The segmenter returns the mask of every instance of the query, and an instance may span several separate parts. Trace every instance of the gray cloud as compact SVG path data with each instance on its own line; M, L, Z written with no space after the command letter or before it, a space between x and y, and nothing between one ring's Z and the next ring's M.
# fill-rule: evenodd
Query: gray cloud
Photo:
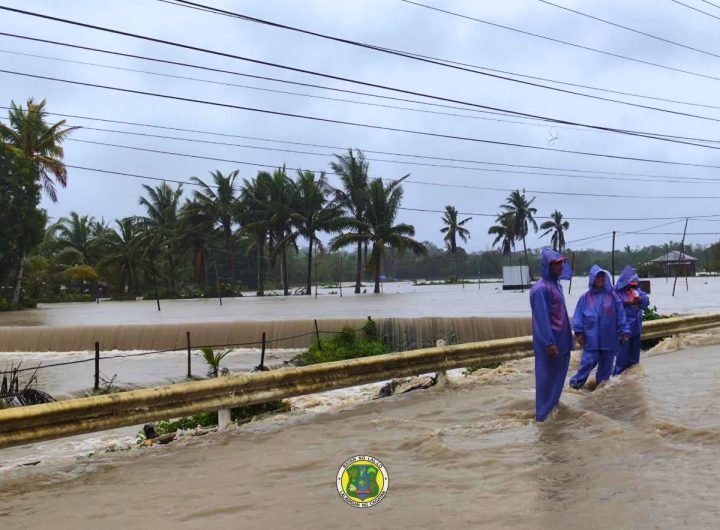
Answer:
M582 98L434 66L219 16L148 1L103 2L38 0L30 4L7 0L7 5L274 62L526 112L610 126L720 139L717 124ZM500 69L663 97L715 103L718 83L575 49L432 12L394 0L332 1L213 1L212 5L339 36ZM718 177L717 171L550 153L327 124L106 91L0 74L0 103L23 102L29 97L47 98L51 111L275 139L466 159L684 177ZM5 54L0 59L5 69L288 112L411 129L544 146L556 135L551 147L720 165L720 155L712 150L591 131L532 126L419 113L298 97ZM412 180L460 185L589 193L622 193L622 199L536 195L540 217L559 209L568 217L653 217L720 214L713 200L643 200L635 195L718 195L717 184L646 183L468 171L373 162L372 175L390 178L412 173ZM719 59L684 50L603 25L530 0L479 2L467 0L443 3L448 9L603 49L720 76ZM359 89L347 84L11 14L2 13L0 27L5 31L322 85ZM715 52L718 22L674 5L645 0L630 3L613 0L600 4L576 1L562 4ZM162 155L68 141L66 163L178 180L239 167L243 178L251 178L260 167ZM140 213L138 201L143 181L70 169L69 184L57 204L43 203L53 218L73 210L108 219ZM328 157L198 144L82 130L74 138L251 162L326 170ZM374 102L372 98L333 94L318 89L294 87L3 38L0 49L304 93ZM507 192L406 184L404 207L438 210L451 203L463 212L495 213ZM602 222L571 220L570 241L613 230L625 232L646 228L663 222ZM440 243L440 214L403 211L402 220L416 225L418 238ZM485 248L492 240L485 234L493 219L475 216L470 226L473 235L469 249ZM666 241L670 235L627 235L618 240L622 246ZM691 221L689 232L720 231L720 222ZM720 112L657 102L658 106L718 117ZM708 243L717 240L714 235L690 236L691 242ZM655 231L682 232L682 222ZM607 247L610 240L588 242L588 246ZM537 247L544 242L532 236L527 244ZM174 132L178 137L217 138ZM114 129L141 130L130 126L106 125ZM368 155L372 158L399 159L391 156ZM256 145L289 146L239 141Z

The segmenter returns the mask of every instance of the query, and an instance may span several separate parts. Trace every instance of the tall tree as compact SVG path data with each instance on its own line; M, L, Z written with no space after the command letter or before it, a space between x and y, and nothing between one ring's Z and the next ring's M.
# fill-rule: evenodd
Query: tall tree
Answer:
M259 172L256 177L250 180L245 179L241 191L241 199L238 204L236 217L241 225L241 232L251 240L247 252L255 252L257 263L257 296L265 296L265 276L266 264L265 251L268 241L270 218L270 212L268 206L268 194L269 182L272 177L268 172Z
M231 282L233 283L237 280L236 260L234 244L234 234L233 230L234 220L233 215L237 207L237 198L234 184L239 174L238 170L233 171L226 175L217 170L210 173L214 183L211 187L202 180L192 176L191 181L198 185L201 189L194 192L194 197L197 204L207 215L211 217L222 235L230 271Z
M294 182L287 175L284 165L266 177L269 223L269 231L271 235L271 256L275 259L278 255L280 259L280 277L284 295L289 295L288 263L287 254L288 248L294 248L297 252L296 239L292 237L293 230L292 221L293 205L297 203L296 194L297 190Z
M75 251L81 256L83 264L93 266L96 262L96 250L102 242L102 236L105 228L101 226L98 229L98 224L93 216L81 215L72 210L69 217L61 217L58 221L52 228L55 233L55 240L57 245L61 248L61 252Z
M347 215L357 222L346 227L355 232L362 229L366 220L366 214L368 206L368 178L369 164L366 160L363 151L349 149L346 155L335 155L335 160L331 162L330 166L334 173L340 177L342 188L334 190L336 203L342 208ZM362 277L362 253L363 241L359 240L351 244L356 244L357 252L355 287L355 295L360 293Z
M46 100L37 103L31 98L24 109L11 102L8 118L9 126L0 122L0 141L11 151L29 161L33 166L36 180L40 181L47 195L53 202L57 201L55 181L63 187L67 185L67 170L63 162L64 154L62 143L76 127L65 127L65 119L51 125L47 123ZM28 249L24 244L18 251L13 296L10 306L15 310L18 305L22 280L24 260Z
M218 233L215 217L201 204L196 200L187 200L179 215L179 244L190 254L194 278L198 285L202 285L204 293L208 296L209 280L208 274L211 266L215 269L216 283L219 297L221 296L220 281L215 260L218 252L213 252L213 247L222 237L222 233Z
M470 231L465 226L473 217L468 217L459 222L458 217L458 213L455 207L451 205L446 205L442 220L445 226L441 229L441 233L445 234L444 239L448 250L454 259L455 281L458 282L457 241L458 238L466 244L470 236Z
M499 214L496 219L496 225L489 227L488 234L496 236L492 244L494 247L500 243L500 248L503 256L509 258L511 265L512 263L512 253L515 247L516 237L514 231L514 221L511 215L505 214Z
M304 237L308 242L308 254L306 284L305 295L311 295L312 277L313 247L322 250L322 243L316 235L321 231L334 231L340 216L340 210L329 201L328 197L331 191L324 173L317 176L312 171L298 171L296 182L295 204L293 209L292 218L294 230L290 238Z
M45 109L46 99L37 104L32 98L27 101L25 110L11 102L8 118L9 126L0 122L0 138L9 148L33 163L36 171L36 176L52 201L57 202L56 182L64 188L67 184L67 169L63 162L64 152L62 144L72 131L80 127L65 127L65 119L50 126L46 121L48 114Z
M353 221L346 221L357 229L353 232L346 232L334 238L331 243L331 248L336 249L359 241L372 243L370 266L374 272L375 280L374 293L379 293L383 259L386 248L396 249L400 255L408 248L416 254L424 254L428 251L425 246L413 238L415 231L414 226L403 223L394 224L399 210L403 194L401 183L410 175L405 176L386 185L381 179L374 179L369 186L367 217L367 222Z
M178 235L178 224L179 206L183 191L181 183L176 189L172 189L165 181L154 188L147 185L142 185L148 197L141 196L138 203L146 208L146 216L140 219L144 226L144 232L146 239L146 257L150 258L153 270L155 266L154 259L163 255L167 260L168 274L172 293L177 293L177 268L179 264L179 257L176 253L176 239Z
M540 230L547 230L539 237L544 237L551 234L551 242L554 250L562 253L565 249L565 233L569 228L569 222L563 219L563 214L556 209L551 215L551 220L543 222L540 226ZM629 247L628 245L626 252L629 252Z
M133 217L128 217L115 221L117 229L109 228L104 237L103 254L97 265L98 270L102 271L115 270L119 272L121 288L122 293L132 293L137 286L138 272L141 266L140 257L141 253L138 243L139 225L137 219Z
M40 185L36 182L34 166L23 157L12 152L0 143L0 286L6 279L12 281L16 289L11 296L11 307L17 308L20 300L20 290L17 283L19 271L23 271L24 253L39 244L43 239L44 229L47 218L44 211L37 208L40 197Z
M531 226L536 233L538 230L538 226L534 217L537 213L537 209L531 206L536 197L534 197L528 201L524 191L514 190L509 195L505 203L500 206L504 213L510 216L512 220L513 232L516 239L522 240L525 259L528 269L530 266L527 252L526 239Z

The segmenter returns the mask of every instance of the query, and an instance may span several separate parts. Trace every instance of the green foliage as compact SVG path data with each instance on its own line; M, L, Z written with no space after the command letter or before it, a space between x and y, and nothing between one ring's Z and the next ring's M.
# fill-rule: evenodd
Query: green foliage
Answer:
M218 377L220 368L220 363L227 355L233 351L231 348L224 351L215 352L212 347L204 347L200 348L202 360L207 364L208 368L207 376L212 377Z
M337 335L329 339L316 340L309 349L294 358L293 363L302 366L334 361L373 356L387 353L386 347L377 337L377 330L374 322L370 320L364 326L361 338L353 328L345 328Z
M666 318L669 316L658 314L656 305L645 309L643 313L643 320L646 321L656 320Z
M181 418L177 420L157 422L154 426L157 434L160 435L176 432L179 428L185 430L200 427L210 427L218 424L218 412L210 412L195 415L190 417ZM289 404L284 401L273 401L270 402L240 407L231 409L231 418L233 422L241 423L261 414L284 412L289 410Z

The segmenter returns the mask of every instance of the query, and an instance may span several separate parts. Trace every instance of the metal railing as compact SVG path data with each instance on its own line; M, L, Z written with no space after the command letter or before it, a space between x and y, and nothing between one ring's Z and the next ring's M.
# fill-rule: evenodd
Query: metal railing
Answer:
M267 372L231 375L226 377L70 400L38 405L0 410L0 448L8 447L200 413L266 402L408 376L470 366L480 367L529 356L532 349L532 337L519 337L441 347L437 347L320 364L298 368L290 367ZM646 322L643 338L658 338L684 333L689 333L720 326L720 313L672 318Z

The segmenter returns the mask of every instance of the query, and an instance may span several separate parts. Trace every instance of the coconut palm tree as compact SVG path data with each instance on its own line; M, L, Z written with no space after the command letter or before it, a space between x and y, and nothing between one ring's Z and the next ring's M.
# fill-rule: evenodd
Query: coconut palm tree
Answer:
M154 270L154 259L164 255L167 261L170 286L173 293L177 292L177 279L176 275L179 262L176 246L176 239L178 235L178 224L179 206L183 191L181 183L176 189L172 189L167 183L164 182L154 188L147 185L142 185L148 197L141 196L138 203L146 208L146 216L139 219L143 225L147 257L152 257L151 265Z
M55 234L55 241L60 250L61 255L70 251L76 251L82 258L82 263L91 266L95 264L95 251L101 243L101 238L105 228L103 227L98 228L97 223L94 217L86 215L81 215L72 210L69 217L61 217L58 221L52 228Z
M366 241L372 243L371 259L369 264L374 272L375 280L374 293L380 293L380 281L383 259L386 248L396 249L400 254L409 248L414 254L425 254L427 250L425 246L413 238L415 231L414 226L402 223L394 225L404 192L400 183L410 175L391 182L386 186L381 179L374 179L369 186L367 216L367 222L348 220L342 222L355 226L355 231L341 234L331 241L331 249L337 249L353 243Z
M98 270L105 271L111 269L116 270L120 273L122 292L131 293L136 286L138 273L141 265L140 260L141 251L138 245L138 236L140 229L137 219L133 217L128 217L115 221L117 229L110 228L104 237L103 254L97 265Z
M297 178L295 182L295 203L291 217L294 230L288 237L294 239L301 236L308 241L308 257L305 295L311 295L313 247L322 250L322 243L316 235L321 231L334 231L341 213L338 207L330 202L328 198L331 192L324 172L317 176L312 171L298 171Z
M259 172L256 177L250 180L245 179L241 191L236 213L236 218L242 227L241 232L251 240L248 248L248 252L254 251L257 259L257 296L264 296L265 284L265 250L268 242L270 219L270 211L268 207L268 190L272 176L266 172Z
M237 207L237 198L234 184L239 174L238 170L233 171L226 175L217 170L210 173L214 183L211 187L202 180L196 177L191 177L191 181L198 185L201 189L195 191L193 195L198 206L202 209L212 218L222 235L229 266L231 281L235 282L237 277L236 268L236 259L234 249L234 236L233 227L235 220L233 215Z
M179 214L178 237L177 241L179 246L190 254L195 281L203 286L204 291L207 295L209 283L208 276L210 263L215 264L211 250L216 232L216 217L209 211L207 207L196 200L187 200Z
M45 109L46 99L37 104L31 97L27 102L25 109L17 106L13 100L8 115L9 126L0 122L0 140L14 151L33 163L40 181L48 196L53 202L57 202L56 182L65 188L67 184L67 170L63 162L64 152L62 144L69 134L78 127L65 127L65 119L50 126L46 121L48 114Z
M347 216L358 222L354 225L348 225L347 229L352 231L361 229L366 215L368 200L368 178L369 164L366 160L364 154L361 150L356 150L354 154L352 149L348 149L347 155L335 155L335 161L330 162L330 166L334 173L340 177L342 189L334 189L335 201L343 210ZM362 275L362 254L363 242L359 240L351 244L357 244L357 257L355 287L355 294L360 294Z
M552 233L551 242L554 250L561 253L565 251L565 231L569 229L569 222L563 219L563 215L560 211L556 210L551 215L551 220L543 222L540 226L540 230L546 230L540 237L546 236Z
M499 214L496 219L496 225L489 227L488 234L496 236L492 244L495 247L499 242L502 254L502 255L509 258L511 265L512 263L512 251L514 250L516 238L513 230L514 228L514 220L510 215L504 214Z
M470 236L470 231L463 226L473 218L471 217L466 218L458 222L458 212L454 206L446 205L442 220L445 226L441 229L441 233L445 234L444 239L448 250L454 259L455 277L455 281L458 282L457 245L457 239L459 238L466 244Z
M0 122L0 142L12 152L31 162L36 175L36 180L40 181L47 195L53 202L57 202L55 181L63 187L67 185L67 170L63 162L64 152L62 143L76 127L65 127L65 119L50 126L47 122L46 99L37 104L32 98L27 101L26 109L21 108L12 101L8 116L9 126ZM23 272L23 266L28 248L18 248L18 257L15 274L15 282L11 304L11 308L16 309L19 301Z
M514 190L508 197L505 203L500 206L504 213L512 218L512 230L516 239L522 240L526 264L530 267L527 253L526 238L529 232L531 226L536 233L538 230L538 226L534 217L537 213L537 209L531 206L536 197L534 197L528 201L524 191Z
M294 182L288 177L284 166L274 171L266 180L267 184L269 224L269 229L271 245L271 263L274 267L275 258L280 256L280 275L284 296L289 294L287 250L292 247L297 251L296 239L290 236L293 231L292 220L293 206L296 202L296 187Z

